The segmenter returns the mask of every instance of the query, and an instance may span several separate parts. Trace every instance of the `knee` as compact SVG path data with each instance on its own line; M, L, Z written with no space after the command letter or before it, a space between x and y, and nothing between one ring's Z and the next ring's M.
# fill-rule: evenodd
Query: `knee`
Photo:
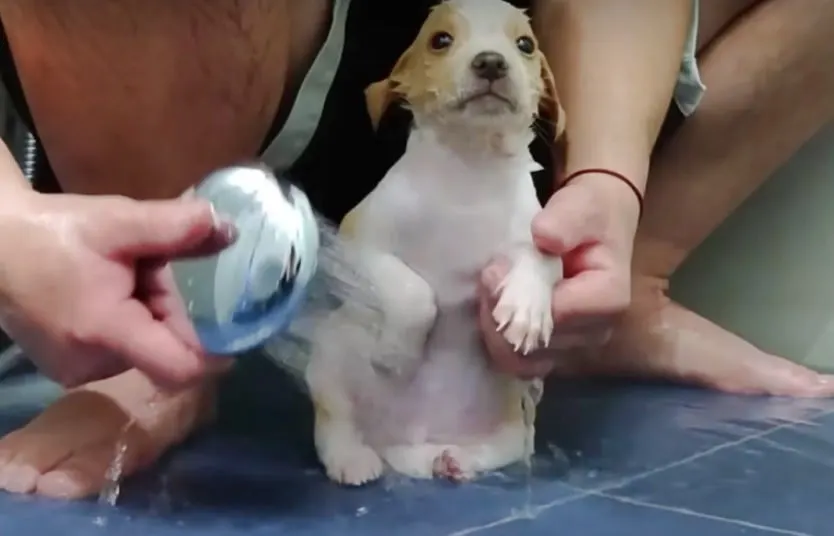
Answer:
M374 268L375 283L384 312L390 322L403 325L402 327L422 326L432 322L437 314L437 309L434 291L428 283L416 272L393 256L385 256L376 262Z
M433 322L437 313L437 307L434 292L425 280L417 274L409 271L401 280L397 297L396 295L397 304L396 308L402 320L411 325L422 326Z

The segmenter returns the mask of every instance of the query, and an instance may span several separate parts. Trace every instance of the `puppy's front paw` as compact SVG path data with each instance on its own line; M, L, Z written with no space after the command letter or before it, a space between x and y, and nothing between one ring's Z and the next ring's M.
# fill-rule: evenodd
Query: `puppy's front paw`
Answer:
M498 288L499 297L492 314L500 332L515 350L527 354L548 344L553 332L553 323L551 305L552 286L554 282L545 269L538 269L534 263L521 261L514 266L500 284Z
M359 443L352 442L336 446L321 459L329 478L339 484L350 486L360 486L376 480L383 475L383 463L379 455L372 449L366 445Z

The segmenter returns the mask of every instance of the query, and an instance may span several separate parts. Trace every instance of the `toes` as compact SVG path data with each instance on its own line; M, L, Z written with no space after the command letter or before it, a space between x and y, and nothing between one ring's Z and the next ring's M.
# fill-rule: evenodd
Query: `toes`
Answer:
M543 293L536 293L536 288L527 288L531 285L519 283L508 276L500 285L501 294L492 311L492 316L497 326L497 331L502 333L506 341L512 346L515 351L526 355L548 344L552 336L553 328L549 294Z
M37 481L41 474L51 469L69 455L72 450L58 438L49 437L27 427L9 434L0 441L0 489L13 493L25 494L35 491Z
M497 325L497 331L501 332L508 343L512 346L515 351L526 355L546 345L552 336L553 324L549 314L549 310L540 311L536 308L507 302L500 300L498 304L493 311L493 318Z
M159 392L156 387L147 387L140 376L123 375L68 393L25 427L0 439L0 489L17 493L35 492L51 497L72 499L88 496L100 490L106 479L107 470L114 458L116 440L125 440L128 447L124 456L123 472L125 476L152 462L169 446L195 427L202 415L198 410L208 394L205 388L197 388L172 396L152 397ZM144 416L143 426L134 425L133 413Z
M113 443L107 442L86 449L73 455L60 463L52 470L45 473L36 480L36 492L47 497L62 499L78 499L87 497L100 491L107 481L110 467L116 457L116 447ZM125 452L121 475L112 475L118 478L123 478L132 472L136 465L133 461L137 458L129 447Z
M816 396L821 397L830 397L834 396L834 375L826 374L817 374L814 383L813 381L814 389L812 389L818 393Z
M496 330L500 332L504 330L509 325L513 318L513 310L505 304L503 300L499 300L492 312L492 317L496 324Z
M449 450L445 450L433 461L433 475L438 478L445 478L454 481L461 479L462 472L459 464Z
M345 445L339 446L340 452L336 455L327 456L323 461L329 478L337 483L348 486L360 486L376 480L383 474L383 464L381 458L373 449L364 445Z
M35 490L37 481L41 474L38 469L30 465L20 464L11 462L4 466L0 474L0 488L7 492L19 494L28 494Z
M543 346L548 346L550 342L553 337L554 329L554 324L552 314L548 311L540 316L542 323L540 334L539 343Z
M471 478L471 474L464 469L460 461L460 455L456 455L450 449L446 449L439 455L435 459L433 463L433 474L435 478L443 478L455 483L461 483Z
M800 398L823 398L834 397L834 375L816 373L809 369L805 369L803 374L797 374L788 381L782 381L772 385L766 386L769 395L774 396L784 396Z
M5 436L0 442L0 489L14 493L29 493L37 491L39 481L42 475L50 472L76 452L83 451L90 445L95 445L113 434L113 427L124 420L124 413L108 399L97 393L78 390L64 396L26 426Z

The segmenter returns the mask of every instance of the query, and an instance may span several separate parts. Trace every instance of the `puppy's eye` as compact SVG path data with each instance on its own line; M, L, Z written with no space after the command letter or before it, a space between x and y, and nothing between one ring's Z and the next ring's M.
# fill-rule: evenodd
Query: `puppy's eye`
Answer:
M452 44L454 40L453 36L447 32L441 31L433 34L430 40L430 45L432 49L436 51L440 51L449 48Z
M524 54L529 55L534 53L536 49L536 45L534 41L531 37L527 36L521 36L516 41L516 45L519 51Z

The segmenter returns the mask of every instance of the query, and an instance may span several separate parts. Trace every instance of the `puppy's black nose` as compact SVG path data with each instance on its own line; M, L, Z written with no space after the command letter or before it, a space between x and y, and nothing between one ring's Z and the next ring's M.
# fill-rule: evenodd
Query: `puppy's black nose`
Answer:
M490 51L486 51L478 54L474 57L471 63L471 67L476 76L489 81L493 81L506 77L509 67L505 58L502 54Z

